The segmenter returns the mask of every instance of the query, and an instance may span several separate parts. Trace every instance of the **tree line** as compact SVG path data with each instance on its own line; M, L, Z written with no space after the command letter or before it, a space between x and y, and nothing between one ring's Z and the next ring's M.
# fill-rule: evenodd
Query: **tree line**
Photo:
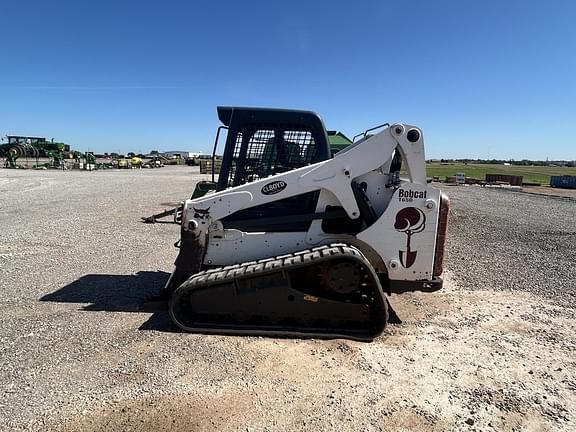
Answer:
M502 165L505 163L509 163L510 165L529 166L553 166L576 167L576 160L569 161L563 160L548 160L544 161L540 160L530 160L526 159L518 160L510 159L506 160L500 159L470 159L466 158L462 159L447 159L444 158L440 159L433 159L426 161L429 163L442 163L465 164L487 164Z

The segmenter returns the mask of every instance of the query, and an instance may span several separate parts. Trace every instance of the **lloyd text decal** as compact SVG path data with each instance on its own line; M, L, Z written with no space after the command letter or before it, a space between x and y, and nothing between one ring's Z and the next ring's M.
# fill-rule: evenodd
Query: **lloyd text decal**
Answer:
M269 183L262 187L261 192L262 194L267 195L272 195L280 192L286 188L287 187L287 183L281 180L277 181L276 181Z

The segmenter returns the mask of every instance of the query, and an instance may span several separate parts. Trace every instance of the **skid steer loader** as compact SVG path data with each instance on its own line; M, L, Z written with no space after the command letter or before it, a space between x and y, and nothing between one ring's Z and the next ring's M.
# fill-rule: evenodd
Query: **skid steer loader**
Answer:
M389 318L388 294L417 290L431 292L440 289L449 200L442 192L427 185L422 132L416 127L405 124L387 125L381 132L363 137L331 158L325 126L315 113L304 111L219 107L218 114L228 131L222 166L215 191L185 202L178 213L181 235L175 268L164 289L170 295L169 312L175 324L185 331L207 333L342 338L370 340L382 333Z

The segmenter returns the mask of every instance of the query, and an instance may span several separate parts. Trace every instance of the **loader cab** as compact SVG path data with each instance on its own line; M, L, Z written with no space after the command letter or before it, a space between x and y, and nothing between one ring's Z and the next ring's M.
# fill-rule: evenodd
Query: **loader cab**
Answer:
M228 131L217 187L218 191L325 160L331 157L327 134L323 123L317 114L309 111L260 108L218 107L218 117Z
M228 130L219 177L216 187L218 191L319 162L331 158L331 153L327 133L323 123L318 115L310 111L258 108L218 107L218 115L221 122ZM279 215L287 216L314 212L319 192L312 192L238 212L222 220L225 227L251 231L264 229L268 231L299 231L307 229L302 223L292 224L283 223L277 227L265 221ZM253 222L259 220L263 221L261 227Z

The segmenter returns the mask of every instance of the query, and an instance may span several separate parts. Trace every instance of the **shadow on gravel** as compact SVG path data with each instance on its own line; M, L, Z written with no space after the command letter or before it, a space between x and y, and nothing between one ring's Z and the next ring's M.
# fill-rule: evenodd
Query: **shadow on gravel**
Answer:
M163 271L141 271L134 275L120 275L92 274L86 275L54 292L41 297L39 301L48 302L75 303L85 303L82 309L88 311L129 312L151 312L152 316L138 329L143 330L170 331L175 330L168 315L166 301L154 301L171 274Z

